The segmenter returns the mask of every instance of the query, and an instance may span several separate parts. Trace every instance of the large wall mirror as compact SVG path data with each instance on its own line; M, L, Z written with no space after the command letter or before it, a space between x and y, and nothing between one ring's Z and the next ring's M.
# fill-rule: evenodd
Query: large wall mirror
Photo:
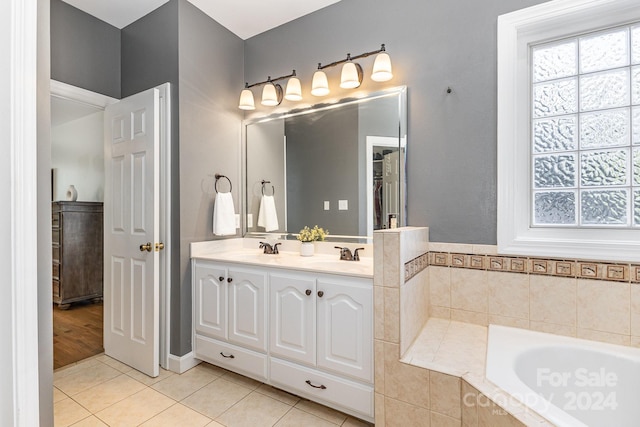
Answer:
M406 183L405 165L407 144L406 87L402 86L356 99L346 99L334 104L317 106L284 114L246 122L244 132L244 167L243 180L245 185L244 230L247 237L274 233L280 236L296 234L302 227L318 225L329 230L331 239L350 238L371 238L374 230L406 225L405 187Z

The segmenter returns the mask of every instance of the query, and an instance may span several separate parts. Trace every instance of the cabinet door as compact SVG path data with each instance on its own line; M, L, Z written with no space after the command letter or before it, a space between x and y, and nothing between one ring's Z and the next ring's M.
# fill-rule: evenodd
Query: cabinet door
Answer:
M270 353L274 355L313 365L316 359L315 348L315 279L304 275L288 275L270 274Z
M206 335L213 338L227 339L227 293L226 272L224 267L218 265L200 261L195 261L193 272L194 325L196 333Z
M228 340L237 344L266 352L266 273L258 270L235 268L228 268L229 313L229 323Z
M317 285L317 326L318 366L340 373L371 382L373 370L373 292L371 281L352 279L319 279Z

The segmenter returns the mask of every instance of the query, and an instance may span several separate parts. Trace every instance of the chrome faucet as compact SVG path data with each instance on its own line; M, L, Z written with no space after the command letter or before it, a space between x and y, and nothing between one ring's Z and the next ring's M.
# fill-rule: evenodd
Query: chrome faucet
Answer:
M260 242L260 244L259 248L264 248L263 253L266 254L278 254L279 252L277 246L282 244L281 243L277 243L272 246L271 244L263 242Z
M336 249L340 249L340 260L353 261L358 261L360 260L359 253L360 250L364 250L364 248L358 248L354 250L353 255L351 251L348 247L341 247L335 246Z

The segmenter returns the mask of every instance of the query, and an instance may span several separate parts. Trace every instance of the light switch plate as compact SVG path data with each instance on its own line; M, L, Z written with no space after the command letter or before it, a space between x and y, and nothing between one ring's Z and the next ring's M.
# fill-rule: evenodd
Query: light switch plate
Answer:
M338 203L338 209L341 210L348 210L348 200L339 200Z
M247 214L247 228L252 228L253 226L253 214L249 214L251 213Z
M324 201L324 210L326 211L330 210L330 201Z

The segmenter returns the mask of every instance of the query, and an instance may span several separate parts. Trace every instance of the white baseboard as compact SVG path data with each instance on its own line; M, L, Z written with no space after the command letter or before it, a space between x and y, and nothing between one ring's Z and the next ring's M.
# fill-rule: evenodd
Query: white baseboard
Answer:
M196 359L193 352L190 352L185 355L181 356L176 356L172 354L169 355L169 364L168 369L173 372L180 374L196 366L201 363L202 360Z

